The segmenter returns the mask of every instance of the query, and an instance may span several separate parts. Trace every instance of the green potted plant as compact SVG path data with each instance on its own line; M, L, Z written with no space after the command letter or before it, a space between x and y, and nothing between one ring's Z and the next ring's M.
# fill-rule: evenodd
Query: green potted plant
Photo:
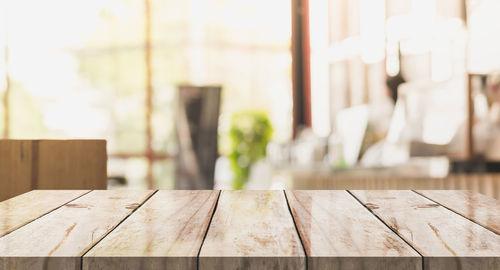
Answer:
M250 175L250 171L253 164L266 155L266 147L273 133L273 129L270 120L265 112L248 110L236 113L232 116L230 130L229 134L231 142L231 148L229 156L231 169L235 175L232 183L233 189L242 189L248 181Z

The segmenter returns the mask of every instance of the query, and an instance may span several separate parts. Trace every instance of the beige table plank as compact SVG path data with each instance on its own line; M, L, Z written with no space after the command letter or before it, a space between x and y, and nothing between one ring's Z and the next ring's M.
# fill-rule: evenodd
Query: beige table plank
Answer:
M0 269L81 269L81 256L107 233L114 228L153 193L153 191L139 191L117 190L115 191L93 191L70 203L0 238Z
M422 269L422 258L417 252L379 220L346 191L287 191L286 194L308 257L308 269L415 269Z
M90 191L87 190L62 190L58 191L48 190L34 190L15 197L2 202L0 202L0 237L15 230L45 214L78 197Z
M305 269L305 255L285 199L284 193L280 191L222 191L219 201L200 254L199 263L199 269Z
M197 256L216 204L219 191L185 191L159 191L152 197L132 215L85 255L83 259L83 269L105 269L109 270L128 269L165 269L165 265L170 269L197 269Z
M418 252L424 256L424 269L500 269L500 236L465 218L411 191L393 191L352 191L353 194L396 232L414 247Z
M454 211L493 231L500 235L500 201L482 194L470 191L458 191L436 190L418 190L416 192Z

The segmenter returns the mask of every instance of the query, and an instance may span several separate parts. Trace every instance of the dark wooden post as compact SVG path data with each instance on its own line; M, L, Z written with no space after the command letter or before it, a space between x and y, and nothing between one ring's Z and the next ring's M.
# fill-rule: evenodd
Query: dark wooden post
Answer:
M309 27L309 0L291 0L292 4L292 61L293 96L293 131L295 136L298 126L312 126L311 115L310 68L310 50Z

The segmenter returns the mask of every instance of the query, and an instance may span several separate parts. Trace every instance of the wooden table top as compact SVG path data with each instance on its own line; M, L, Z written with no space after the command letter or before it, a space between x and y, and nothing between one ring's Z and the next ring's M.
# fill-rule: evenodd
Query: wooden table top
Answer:
M25 269L309 269L500 269L500 201L481 194L468 191L418 190L382 190L250 191L207 191L97 190L49 191L35 190L0 203L0 270Z

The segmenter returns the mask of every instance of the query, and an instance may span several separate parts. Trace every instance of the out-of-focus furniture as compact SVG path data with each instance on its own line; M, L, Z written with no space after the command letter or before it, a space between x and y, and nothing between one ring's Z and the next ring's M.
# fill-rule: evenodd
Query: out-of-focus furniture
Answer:
M435 177L428 175L414 175L416 176L398 174L390 169L370 169L348 170L339 170L334 172L333 170L289 170L279 172L288 175L291 179L286 188L289 189L309 189L313 190L326 189L357 189L380 190L395 189L393 190L410 189L418 189L425 190L432 189L455 190L469 190L481 193L500 200L500 174L450 174L446 176Z
M4 200L34 189L107 189L107 163L106 140L0 140L0 201Z
M217 86L179 86L179 100L176 119L177 129L177 135L179 143L179 152L177 160L176 178L175 189L213 189L214 183L214 179L215 163L218 155L217 142L217 133L220 103L221 87Z

